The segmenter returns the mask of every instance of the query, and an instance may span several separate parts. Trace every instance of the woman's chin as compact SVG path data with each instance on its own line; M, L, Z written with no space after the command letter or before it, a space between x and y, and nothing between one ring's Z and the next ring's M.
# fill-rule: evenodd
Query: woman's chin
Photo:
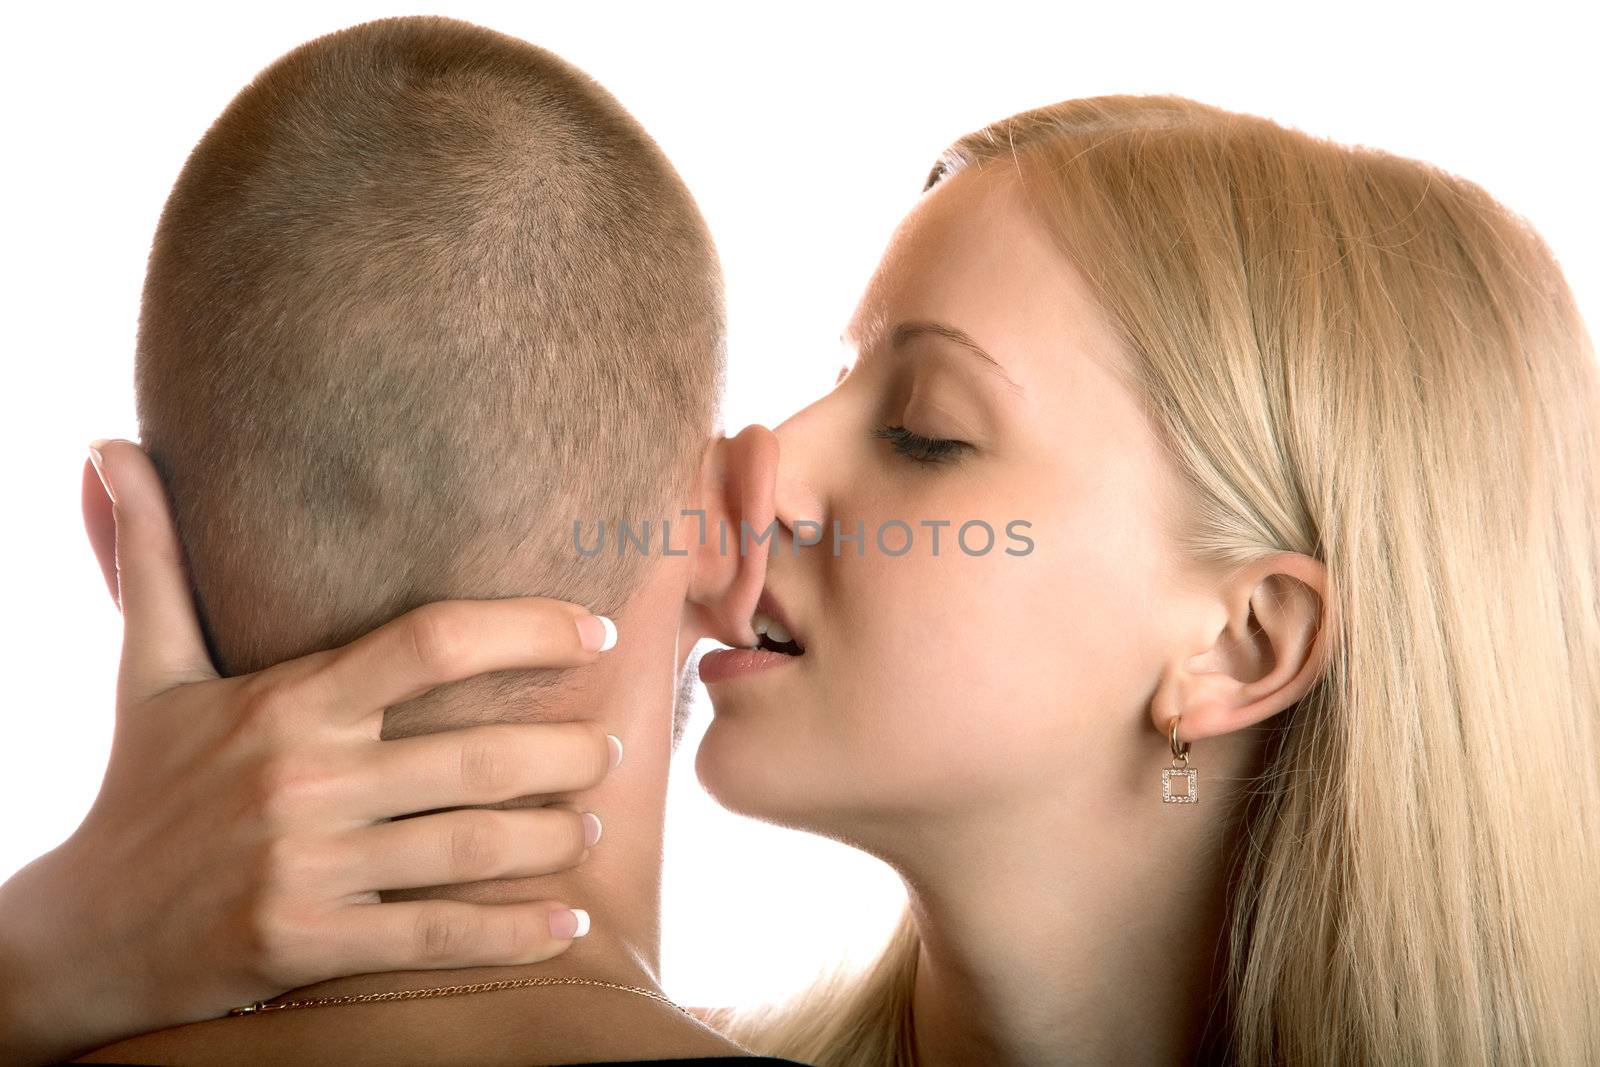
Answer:
M775 738L763 738L755 724L718 716L706 728L695 757L696 776L707 793L723 807L737 814L804 829L808 814L813 815L822 791L795 761L793 746L778 744Z
M772 775L767 757L737 735L741 732L723 719L713 719L702 736L695 758L696 775L705 791L723 807L733 812L759 818L773 803Z

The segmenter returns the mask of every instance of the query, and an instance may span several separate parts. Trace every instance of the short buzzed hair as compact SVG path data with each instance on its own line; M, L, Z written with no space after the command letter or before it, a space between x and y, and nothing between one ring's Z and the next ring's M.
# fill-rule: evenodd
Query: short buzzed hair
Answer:
M687 187L643 127L599 84L549 51L476 25L434 16L370 21L308 42L275 61L237 95L191 153L162 212L150 257L139 323L136 388L142 443L167 483L211 654L226 676L345 642L420 603L447 597L556 596L611 614L637 586L649 559L641 552L580 557L571 526L582 520L591 546L595 524L667 516L694 473L716 421L725 358L722 277L713 242Z

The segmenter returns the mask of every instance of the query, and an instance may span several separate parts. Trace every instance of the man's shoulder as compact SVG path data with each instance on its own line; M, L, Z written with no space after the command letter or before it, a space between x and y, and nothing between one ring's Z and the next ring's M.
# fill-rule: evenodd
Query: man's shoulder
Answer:
M224 1037L218 1028L217 1020L186 1025L130 1037L81 1055L70 1062L104 1064L126 1067L130 1065L160 1065L178 1060L185 1061L214 1062L213 1057L225 1049Z
M729 1064L752 1063L774 1065L781 1067L812 1067L799 1061L772 1057L736 1055L723 1057L696 1057L688 1059L609 1061L594 1063L561 1065L561 1067L724 1067ZM161 1064L94 1061L103 1063L104 1067L167 1067ZM56 1063L49 1067L67 1067L66 1063Z
M318 1059L351 1067L389 1067L402 1060L417 1067L456 1065L467 1059L481 1067L527 1067L531 1064L603 1063L632 1064L664 1062L683 1067L703 1059L723 1065L751 1061L747 1052L710 1028L650 1002L602 1005L547 990L535 1009L508 990L468 1005L466 998L398 1001L209 1020L128 1038L78 1057L77 1063L227 1067L302 1060L306 1049L316 1049Z

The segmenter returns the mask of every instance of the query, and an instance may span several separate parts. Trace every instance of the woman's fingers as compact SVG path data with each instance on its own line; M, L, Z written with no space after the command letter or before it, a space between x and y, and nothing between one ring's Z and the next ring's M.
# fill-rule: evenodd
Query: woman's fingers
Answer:
M161 478L145 452L134 442L118 439L94 442L91 455L112 503L115 526L116 579L125 635L120 687L127 703L132 705L178 684L216 678L193 605L184 557Z
M438 809L493 804L519 797L578 792L599 785L620 755L620 744L595 722L576 721L559 723L497 723L447 730L425 735L387 740L365 747L361 766L349 778L351 816L373 820Z
M352 905L338 909L312 932L321 952L337 963L331 975L427 969L528 964L552 958L569 947L574 937L587 933L588 915L556 902L481 904L452 901L401 901Z
M360 720L380 713L384 707L404 702L437 686L492 671L518 668L571 667L589 663L616 638L614 625L577 605L540 596L475 601L449 600L425 603L326 655L310 682L318 691L318 702L345 718Z
M420 888L496 879L534 877L568 869L582 862L593 843L599 839L600 824L596 816L561 807L494 810L460 810L420 816L352 830L334 843L348 859L338 865L342 891L352 892Z

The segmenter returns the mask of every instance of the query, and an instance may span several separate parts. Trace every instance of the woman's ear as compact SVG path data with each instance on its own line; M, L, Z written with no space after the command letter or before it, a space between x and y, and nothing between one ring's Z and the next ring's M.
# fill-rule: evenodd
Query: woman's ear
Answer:
M735 647L753 647L758 639L749 624L764 585L768 552L778 536L774 499L778 458L778 440L770 429L752 424L733 438L722 438L709 445L701 467L697 497L703 516L686 515L692 571L686 599L685 626L690 644L702 637L711 637Z
M1172 716L1180 716L1180 742L1224 735L1256 724L1284 710L1306 695L1328 666L1336 614L1330 599L1326 567L1321 561L1299 553L1276 553L1238 571L1220 591L1224 618L1220 631L1210 635L1208 647L1173 663L1151 708L1155 727L1164 734Z

